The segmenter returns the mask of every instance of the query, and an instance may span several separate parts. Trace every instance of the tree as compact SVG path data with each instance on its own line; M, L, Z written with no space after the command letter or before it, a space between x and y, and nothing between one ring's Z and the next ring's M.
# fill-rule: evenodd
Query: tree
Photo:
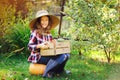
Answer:
M79 44L76 48L78 47L78 49L87 50L87 51L91 48L96 47L100 49L101 48L105 52L108 62L110 62L111 58L111 53L113 53L118 50L120 42L120 37L119 39L120 31L120 27L117 27L120 25L119 22L119 18L118 16L119 14L116 9L116 7L117 3L118 5L117 0L108 1L106 0L72 0L67 2L67 5L65 11L67 15L68 13L68 20L72 20L74 22L71 22L71 28L69 32L69 33L73 34L71 36L74 41L75 41L76 39Z

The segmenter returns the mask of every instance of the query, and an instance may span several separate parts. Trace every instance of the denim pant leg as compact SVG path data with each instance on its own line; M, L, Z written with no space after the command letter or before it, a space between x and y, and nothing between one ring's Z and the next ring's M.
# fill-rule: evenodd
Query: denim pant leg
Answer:
M67 61L70 57L70 55L71 54L67 53L63 55L68 57L67 58L65 61L64 61L58 66L56 71L54 72L58 73L62 73L60 72L64 71L64 68Z
M66 60L66 59L70 57L70 54L66 53L67 54L62 54L55 56L41 56L41 57L39 61L37 63L41 64L45 64L46 65L50 59L52 59L56 61L60 64Z
M40 60L36 63L48 65L46 64L48 63L50 59L56 59L58 57L54 56L41 56Z
M56 61L60 64L61 64L65 61L70 57L70 54L66 53L67 54L61 54L57 57L59 58L56 58Z
M57 62L58 64L59 65L55 65L51 67L50 71L53 71L51 72L62 71L60 70L64 69L64 67L68 58L69 58L69 55L67 54L59 54L61 55L53 56L46 56L48 57L42 56L38 62L40 64L44 64L50 67L52 63L48 65L48 63L51 59L55 61L53 62ZM48 72L49 72L49 69L47 69L48 71L47 70L45 74Z

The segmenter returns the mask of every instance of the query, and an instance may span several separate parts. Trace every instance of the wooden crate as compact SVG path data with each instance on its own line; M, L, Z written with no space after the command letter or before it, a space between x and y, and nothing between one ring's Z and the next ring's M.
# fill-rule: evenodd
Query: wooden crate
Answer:
M68 40L63 40L65 41L58 42L54 43L56 44L50 43L50 49L42 50L40 52L42 56L52 56L60 54L69 53L70 53L70 41Z
M49 56L52 55L50 56L55 55L54 43L53 45L53 43L49 43L49 49L42 49L40 50L40 54L43 56Z
M70 41L69 40L65 40L61 42L56 42L56 46L55 47L56 49L61 48L70 48Z
M56 49L56 55L60 54L69 53L70 53L70 48L58 48L60 49Z
M49 56L52 55L50 56L57 55L55 53L55 49L54 48L52 49L41 50L40 52L42 56Z
M69 40L65 40L62 42L57 42L55 47L55 51L56 55L59 54L70 53L70 41Z

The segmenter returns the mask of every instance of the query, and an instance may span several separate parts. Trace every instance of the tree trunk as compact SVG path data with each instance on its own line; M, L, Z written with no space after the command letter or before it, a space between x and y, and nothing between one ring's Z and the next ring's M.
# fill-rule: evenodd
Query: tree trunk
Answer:
M109 64L111 60L110 56L108 59L107 57L108 62Z
M82 53L81 50L79 50L79 54L81 57Z
M111 52L109 50L108 52L105 46L104 47L104 51L107 58L108 63L110 63L111 59L111 55L110 57Z

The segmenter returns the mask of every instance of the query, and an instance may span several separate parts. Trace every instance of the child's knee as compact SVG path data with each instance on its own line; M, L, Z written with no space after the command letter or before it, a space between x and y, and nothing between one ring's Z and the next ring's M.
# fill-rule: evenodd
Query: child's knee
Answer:
M70 58L70 54L68 53L66 53L67 58Z
M67 53L62 55L64 60L67 60L70 56L71 55Z

